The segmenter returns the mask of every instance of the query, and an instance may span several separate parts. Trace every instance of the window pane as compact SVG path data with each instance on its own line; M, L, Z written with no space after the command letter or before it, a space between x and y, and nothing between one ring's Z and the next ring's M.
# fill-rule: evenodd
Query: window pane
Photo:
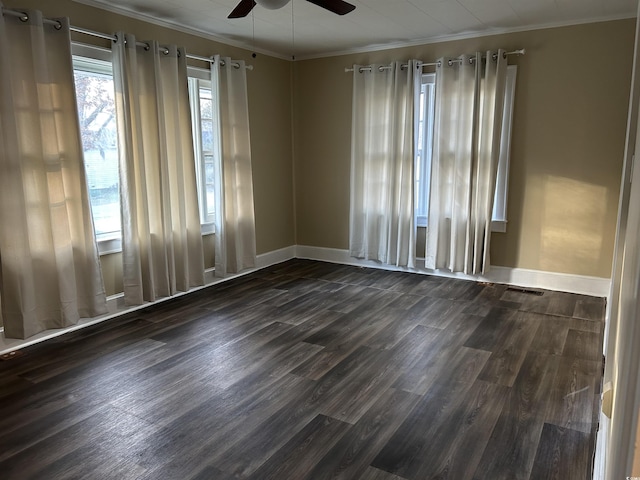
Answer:
M415 209L416 221L418 226L426 226L427 222L430 180L430 175L432 151L434 114L435 102L435 74L423 74L420 95L418 99L419 107L419 118L416 126L417 146L415 162Z
M194 151L195 155L198 194L201 222L205 224L211 224L214 220L213 214L215 205L214 194L214 182L215 178L214 159L215 144L214 133L214 113L211 88L211 82L203 79L200 73L196 71L190 71L189 86Z
M108 74L76 70L74 72L85 167L95 228L97 235L113 234L121 231L117 139L113 78Z
M201 124L202 130L202 146L203 152L213 152L213 126L211 120L202 120Z
M207 206L207 215L213 215L214 213L215 198L214 197L214 186L211 184L207 184L206 188Z
M210 89L200 88L199 90L200 100L200 104L201 118L206 119L212 119L212 106L211 93Z
M207 161L208 158L213 158L209 156L205 158L205 181L207 185L215 183L214 182L214 168L213 164Z

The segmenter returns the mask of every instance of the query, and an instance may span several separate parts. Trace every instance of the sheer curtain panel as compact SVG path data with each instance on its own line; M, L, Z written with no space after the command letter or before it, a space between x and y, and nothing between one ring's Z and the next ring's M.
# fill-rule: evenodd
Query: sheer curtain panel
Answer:
M414 178L414 125L417 112L415 105L420 90L421 64L417 61L411 61L404 66L398 61L390 65L354 66L351 169L350 230L350 256L397 266L415 267Z
M473 56L464 56L454 59L440 59L436 74L436 95L434 137L425 263L426 268L442 269L469 274L486 273L490 265L490 252L491 220L499 154L506 81L507 61L503 50L499 50L494 60L493 52L477 53Z
M216 140L218 148L216 161L215 184L215 264L216 276L223 277L229 273L236 273L255 266L256 256L255 221L248 108L246 70L244 61L238 61L216 55L211 68L214 104L218 109L219 119Z
M185 51L174 46L161 47L155 42L149 42L149 48L137 46L134 35L119 33L113 47L113 65L119 138L122 223L123 273L125 304L134 305L172 295L179 291L188 291L190 287L204 284L204 260L197 198L195 164L192 140Z
M92 317L107 312L106 303L87 190L75 97L68 19L59 19L60 27L43 23L41 12L28 10L28 20L0 15L0 297L5 336L11 338L26 338L46 329L64 327L77 323L80 317Z

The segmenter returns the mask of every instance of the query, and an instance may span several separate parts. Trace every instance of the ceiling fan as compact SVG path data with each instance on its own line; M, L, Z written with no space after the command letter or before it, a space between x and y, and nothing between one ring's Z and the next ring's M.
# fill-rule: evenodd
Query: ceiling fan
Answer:
M241 0L228 17L229 19L246 17L257 4L261 5L265 8L275 10L283 7L291 0ZM307 1L339 15L344 15L352 11L356 8L355 6L342 0L307 0Z

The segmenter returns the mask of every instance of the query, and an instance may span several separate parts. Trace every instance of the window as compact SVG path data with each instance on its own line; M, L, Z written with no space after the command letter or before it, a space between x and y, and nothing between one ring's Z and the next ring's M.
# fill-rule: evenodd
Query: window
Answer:
M419 100L419 121L418 126L415 171L415 203L417 226L427 226L427 221L429 192L433 139L433 133L435 105L435 73L422 75L422 82Z
M424 227L428 226L428 206L435 111L435 74L423 74L419 101L419 112L415 168L415 213L418 226ZM509 160L514 97L517 66L507 66L506 93L502 130L502 141L497 173L496 189L494 195L494 207L492 217L492 231L505 232L507 220L507 204Z
M73 66L85 168L93 218L100 254L121 251L121 226L118 143L112 67L110 50L73 44ZM189 67L189 84L200 213L203 234L213 233L214 209L214 108L209 71Z
M85 168L94 225L100 253L120 249L121 223L119 185L117 128L116 121L113 78L110 51L79 46L74 46L73 66L81 136L83 147Z
M215 173L214 162L214 132L217 127L214 121L214 104L209 71L189 68L189 89L191 108L193 138L196 163L196 172L201 221L203 233L213 233L213 227L215 207L214 194L214 178Z

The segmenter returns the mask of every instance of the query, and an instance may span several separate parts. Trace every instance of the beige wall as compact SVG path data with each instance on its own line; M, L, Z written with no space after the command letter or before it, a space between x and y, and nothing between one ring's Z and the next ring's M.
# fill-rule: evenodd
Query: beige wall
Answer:
M72 25L107 33L122 31L133 33L140 40L155 39L162 43L174 43L185 47L188 53L204 56L219 54L244 60L255 68L248 72L248 88L256 220L256 238L258 254L294 245L293 187L291 129L291 62L259 54L255 59L251 57L251 52L202 38L66 0L2 0L6 8L38 8L48 17L69 16ZM121 263L119 254L103 256L102 266L107 294L113 294L122 291ZM213 266L213 237L204 237L206 266ZM73 33L73 39L85 43L108 45L108 41ZM194 62L195 66L205 66L200 62Z
M508 232L492 234L492 264L600 277L610 277L629 88L634 31L634 19L524 32L291 63L261 54L253 60L251 52L65 0L4 0L5 7L36 7L49 16L69 15L73 25L105 32L124 30L143 38L184 45L189 53L206 56L216 53L244 59L256 67L248 75L258 254L297 244L348 249L349 181L352 74L344 73L344 66L413 58L431 61L441 56L501 47L506 49L527 48L527 56L509 59L518 67L508 207ZM108 291L113 294L120 286L118 255L103 259L103 270ZM212 242L205 240L207 265L212 263ZM98 42L91 37L77 35L73 37L84 42Z
M433 61L439 57L501 47L506 49L527 48L526 56L509 60L518 65L508 204L508 233L494 233L492 237L492 263L496 265L604 277L610 277L625 132L635 25L634 20L618 21L490 36L473 39L297 62L295 66L295 177L298 244L344 249L348 248L349 185L352 74L344 73L344 68L352 65L412 58Z

